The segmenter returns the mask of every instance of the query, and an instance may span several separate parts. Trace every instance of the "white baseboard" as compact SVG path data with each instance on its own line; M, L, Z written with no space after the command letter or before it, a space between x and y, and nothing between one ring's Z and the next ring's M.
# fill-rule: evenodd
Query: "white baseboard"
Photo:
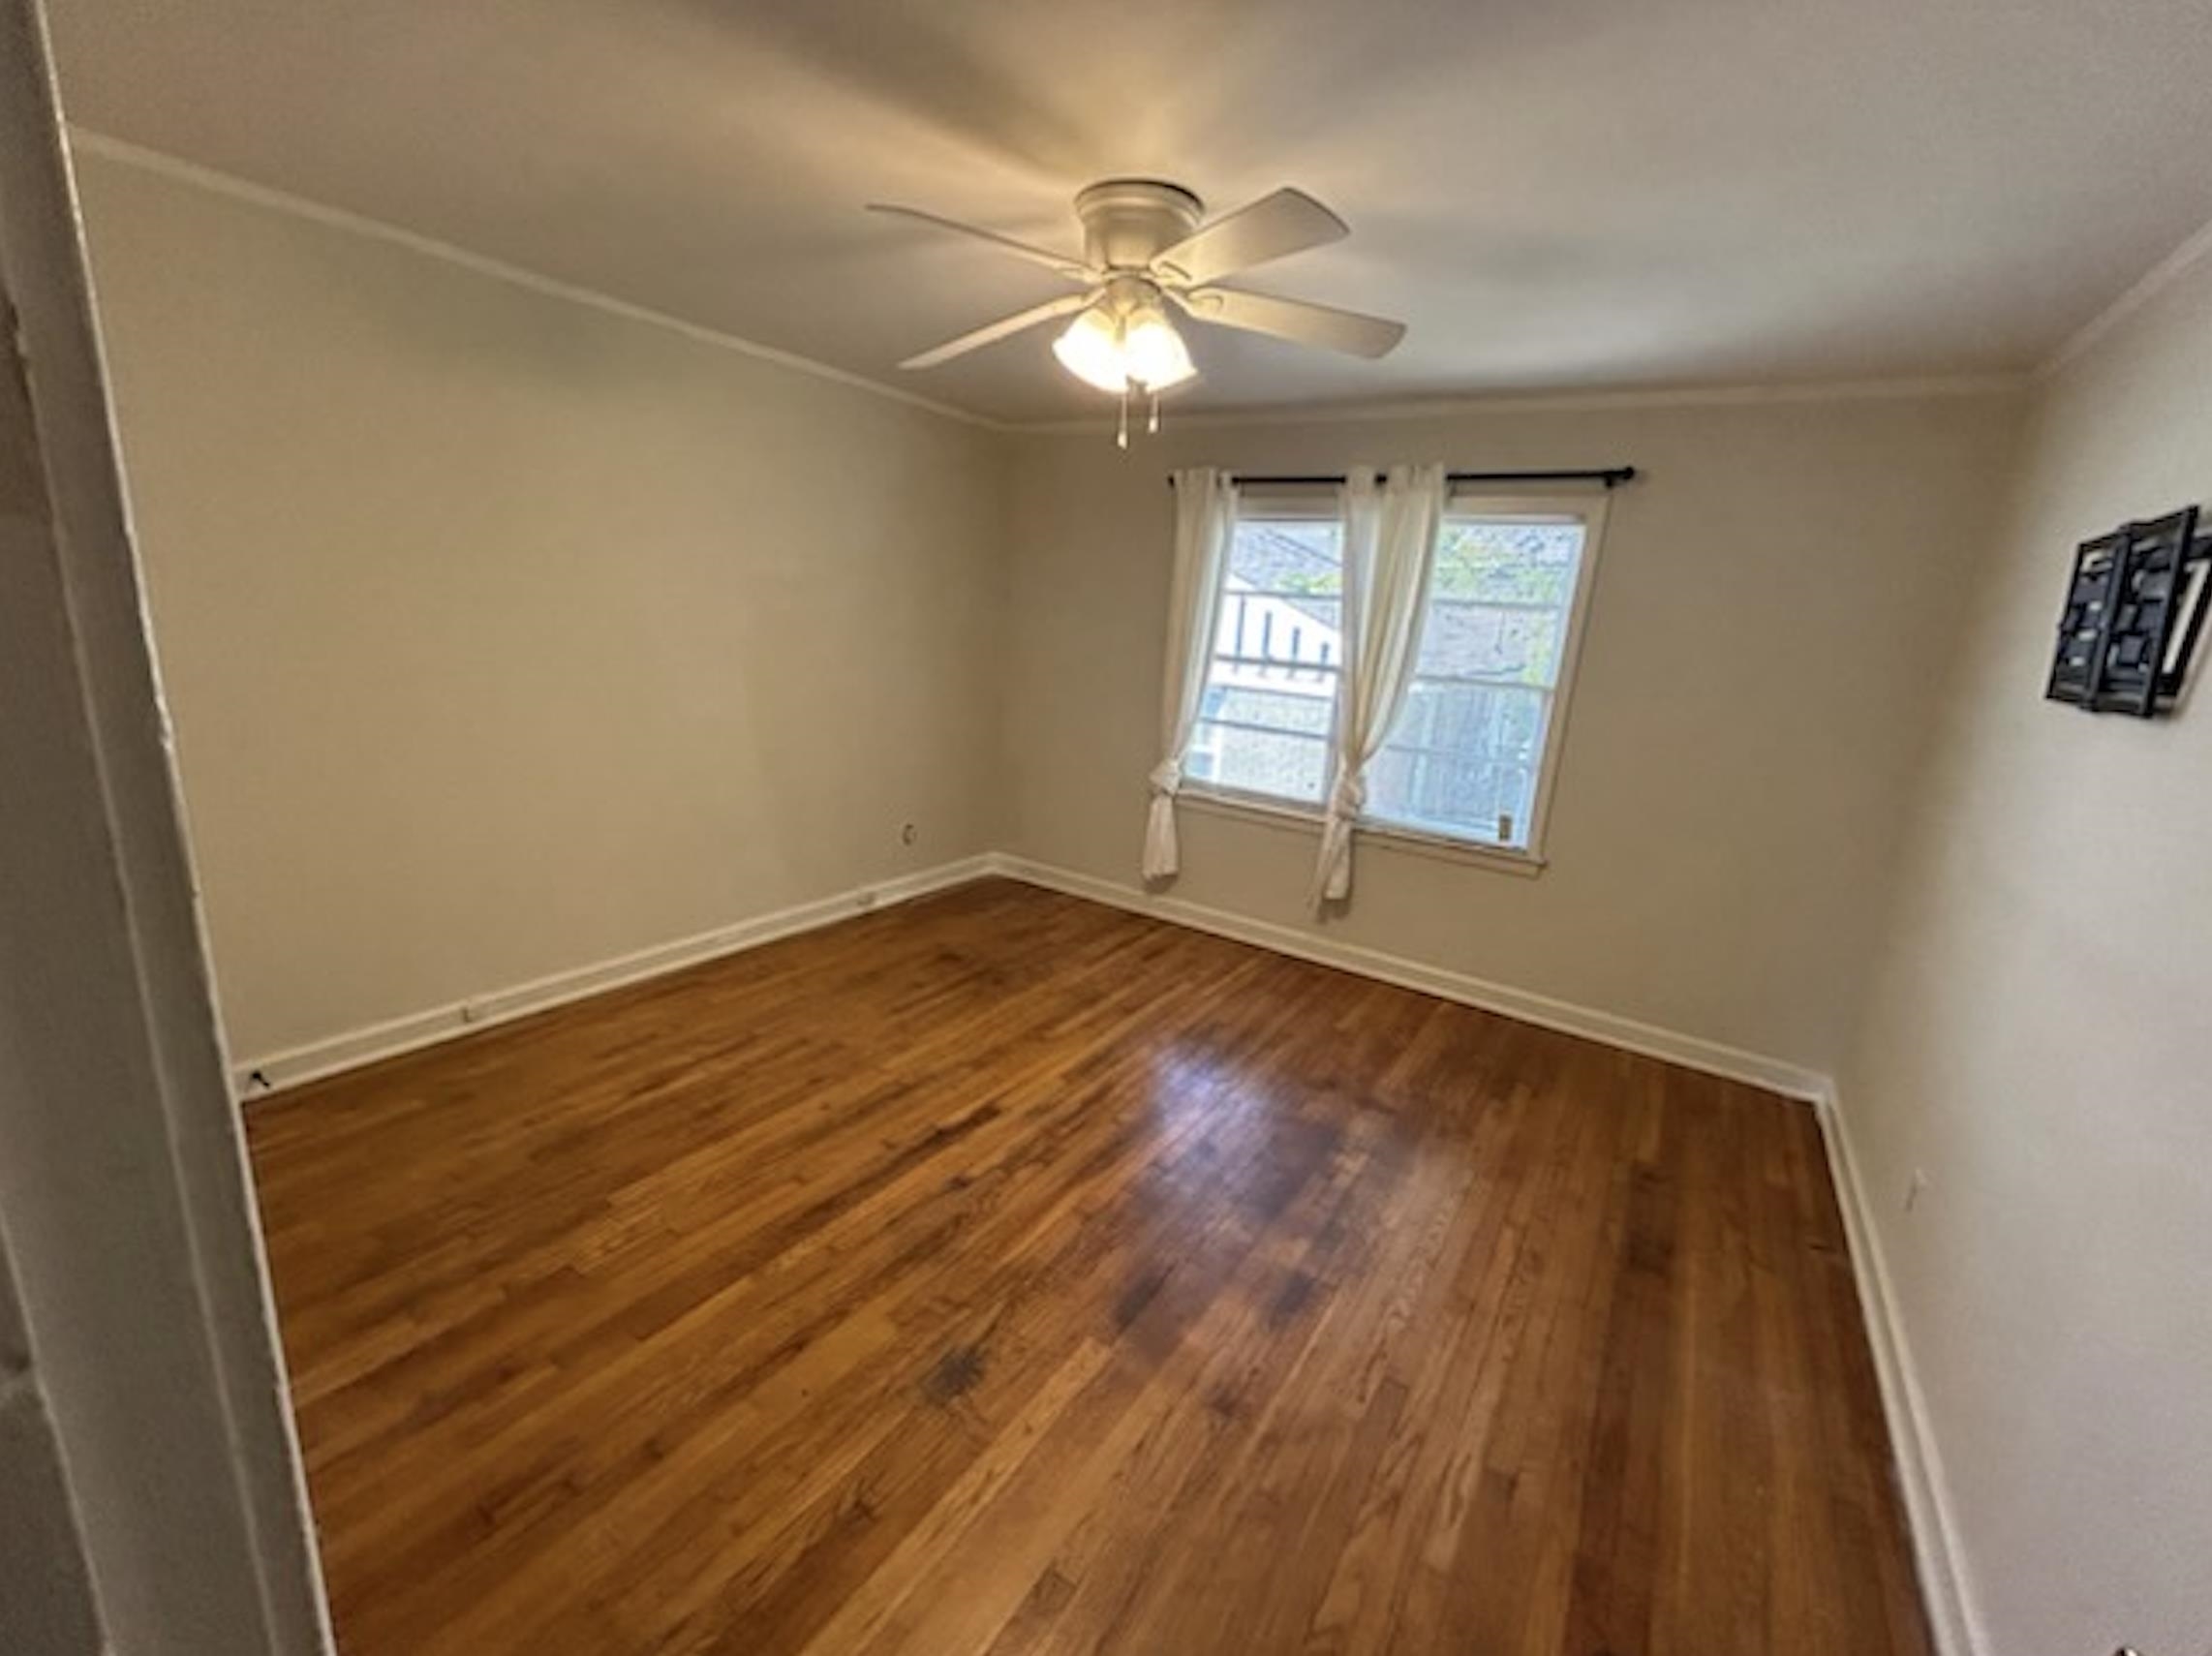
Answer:
M978 855L737 922L704 933L234 1063L232 1083L239 1097L249 1099L558 1006L607 990L766 943L972 880L992 872L992 858Z
M1877 1373L1925 1606L1938 1656L1982 1656L1987 1647L1960 1565L1961 1558L1941 1462L1864 1186L1852 1151L1846 1119L1833 1087L1825 1090L1817 1104L1831 1175L1847 1235L1848 1249Z
M1827 1095L1828 1078L1798 1065L1459 972L1002 853L991 852L848 891L601 962L233 1063L233 1083L242 1097L258 1096L556 1006L600 992L833 923L876 906L887 905L995 874L1305 959L1810 1101Z
M1761 1088L1815 1103L1829 1092L1829 1078L1803 1066L1527 991L1312 934L1003 853L986 858L992 873L1227 937Z

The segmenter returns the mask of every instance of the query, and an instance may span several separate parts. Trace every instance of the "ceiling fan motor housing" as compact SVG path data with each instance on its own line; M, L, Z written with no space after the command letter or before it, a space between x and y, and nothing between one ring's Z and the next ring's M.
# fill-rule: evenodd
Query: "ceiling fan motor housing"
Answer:
M1194 193L1169 182L1145 179L1112 179L1091 186L1076 196L1075 209L1085 229L1085 260L1091 265L1111 270L1145 271L1156 255L1185 238L1199 226L1204 204Z

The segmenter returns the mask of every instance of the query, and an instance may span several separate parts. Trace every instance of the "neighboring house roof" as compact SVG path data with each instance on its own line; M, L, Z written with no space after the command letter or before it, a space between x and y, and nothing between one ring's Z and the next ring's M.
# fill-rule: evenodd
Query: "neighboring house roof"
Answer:
M1323 554L1300 537L1265 524L1246 524L1239 536L1234 579L1254 589L1282 594L1301 594L1281 600L1332 630L1340 625L1340 599L1335 593L1302 596L1301 588L1317 585L1340 574L1339 561Z

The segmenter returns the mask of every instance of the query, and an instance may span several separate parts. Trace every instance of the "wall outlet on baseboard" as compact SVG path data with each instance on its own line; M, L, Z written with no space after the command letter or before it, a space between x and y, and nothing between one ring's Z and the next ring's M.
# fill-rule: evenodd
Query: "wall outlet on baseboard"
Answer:
M1930 1182L1924 1169L1915 1168L1908 1182L1903 1204L1904 1211L1908 1213L1913 1212L1927 1190Z
M458 1009L460 1022L465 1026L474 1026L481 1020L483 1013L480 1003L472 1000L461 1002Z
M855 899L855 906L858 911L865 912L872 910L878 905L878 893L871 889L860 892Z

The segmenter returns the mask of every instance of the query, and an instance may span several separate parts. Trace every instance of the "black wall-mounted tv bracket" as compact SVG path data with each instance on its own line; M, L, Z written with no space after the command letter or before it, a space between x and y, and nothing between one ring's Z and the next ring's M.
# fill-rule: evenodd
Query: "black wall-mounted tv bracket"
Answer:
M2078 546L2060 622L2046 697L2091 712L2121 712L2146 719L2171 712L2181 696L2212 598L2212 529L2199 531L2200 508L2192 506L2157 519L2131 523Z

